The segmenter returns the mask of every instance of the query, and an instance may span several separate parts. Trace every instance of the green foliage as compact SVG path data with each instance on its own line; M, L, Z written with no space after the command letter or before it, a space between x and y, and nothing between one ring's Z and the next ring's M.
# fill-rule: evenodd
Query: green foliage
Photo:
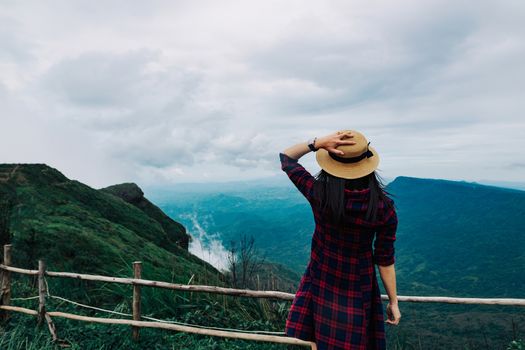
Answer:
M511 297L522 298L525 294L525 280L520 277L520 267L525 267L525 237L522 231L522 218L525 214L525 191L514 190L463 182L403 177L399 177L388 185L388 190L394 194L398 210L399 224L397 247L397 266L399 278L400 293L426 295L433 293L446 294L454 296L499 297Z
M524 341L520 339L521 340L514 340L510 343L506 349L507 350L521 350L525 349L525 343Z
M48 270L98 274L121 277L133 277L132 261L142 261L142 278L177 283L187 283L193 275L193 283L225 286L224 277L212 266L196 257L177 244L180 237L186 237L185 229L179 224L170 224L166 218L145 211L106 191L96 190L76 181L69 180L56 170L42 164L23 164L19 165L1 164L0 169L0 192L5 203L8 193L11 206L1 206L2 214L9 218L9 230L12 235L12 247L13 266L35 269L39 259L45 260ZM94 306L112 309L117 306L130 311L131 286L73 279L46 278L51 294ZM186 310L187 294L152 288L143 288L143 312L160 317L179 317ZM25 328L23 322L18 326L18 321L28 317L33 322L32 316L14 315L13 319L4 330L2 349L6 347L41 348L45 346L34 333L33 327ZM36 295L35 289L30 293L24 286L35 288L36 279L13 274L13 298ZM77 329L92 328L104 335L107 326L81 324ZM204 295L193 298L193 304L196 308L210 299ZM37 343L15 343L16 339L25 339L24 334ZM110 343L100 336L100 349ZM55 304L57 310L63 311L67 304ZM14 305L24 305L24 301L13 301ZM58 299L49 298L50 307ZM58 332L69 332L65 326ZM169 227L170 233L166 232L165 227Z
M24 268L36 268L38 259L44 259L49 270L70 271L82 273L98 273L112 275L123 274L128 276L132 275L131 262L138 260L143 262L143 278L159 277L162 281L168 276L173 276L173 282L187 282L192 275L196 275L195 282L204 280L214 283L220 284L220 274L215 268L191 254L176 243L179 239L186 236L184 228L179 224L170 226L170 235L164 230L165 222L159 222L139 208L108 192L93 189L76 181L69 180L53 168L39 164L8 165L3 163L0 167L0 175L9 174L9 181L0 181L0 193L11 193L11 200L14 204L9 211L10 231L12 235L13 253L13 264Z
M111 186L102 189L100 190L114 195L135 206L159 223L167 235L168 240L175 242L185 249L188 248L189 237L186 233L184 226L173 220L160 209L143 196L145 195L140 188L134 183L125 183Z
M167 291L163 293L158 292L144 295L144 292L160 289L143 288L142 307L143 315L170 321L182 322L186 324L245 330L279 332L283 329L289 303L274 301L223 296L210 294ZM89 323L55 317L53 319L61 342L69 344L71 349L250 349L285 349L284 345L221 338L156 329L142 328L140 332L140 341L136 344L131 338L131 327L127 326ZM36 327L36 319L31 316L12 312L9 322L0 328L0 349L59 349L57 345L50 342L51 337L46 326ZM49 297L45 300L48 312L58 310L87 316L120 318L125 317L84 308L56 299ZM122 291L122 300L111 305L107 301L116 295L106 290L104 302L87 299L88 303L126 314L131 312L130 288L126 291ZM14 280L12 293L21 296L31 296L37 293L36 288L30 286L29 277L23 276ZM48 279L51 295L59 294L71 298L70 294L61 289L60 279ZM14 300L12 304L33 309L38 308L38 300ZM84 285L77 290L86 290Z

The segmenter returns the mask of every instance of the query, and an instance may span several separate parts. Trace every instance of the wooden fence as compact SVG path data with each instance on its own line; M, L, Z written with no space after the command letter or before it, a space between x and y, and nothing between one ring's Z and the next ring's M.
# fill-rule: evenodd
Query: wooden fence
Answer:
M293 344L307 347L316 350L316 343L286 336L249 333L245 331L218 330L211 327L191 326L167 323L161 320L153 321L141 321L141 318L149 318L141 315L141 286L196 292L204 292L243 297L278 299L290 301L294 300L294 294L277 291L267 291L227 288L215 286L180 284L141 279L141 261L133 262L134 278L127 278L64 272L47 271L44 260L38 260L38 270L23 269L11 266L11 244L4 245L4 255L3 264L0 264L0 271L3 277L0 292L0 319L7 320L9 311L24 313L36 316L38 325L42 325L45 320L54 341L58 340L56 330L51 317L60 317L88 322L112 324L123 324L132 326L132 337L134 341L139 341L139 331L141 327L158 328L212 336L286 344ZM47 289L44 276L108 282L112 283L129 284L133 285L132 319L124 319L91 317L56 311L48 311L45 304ZM22 274L38 276L38 296L39 302L38 309L34 310L16 306L11 306L11 272ZM503 305L525 306L525 299L499 298L465 298L443 297L398 296L398 300L404 302L428 302L470 304ZM388 300L388 295L381 295L382 300ZM261 333L273 333L271 332L257 332Z

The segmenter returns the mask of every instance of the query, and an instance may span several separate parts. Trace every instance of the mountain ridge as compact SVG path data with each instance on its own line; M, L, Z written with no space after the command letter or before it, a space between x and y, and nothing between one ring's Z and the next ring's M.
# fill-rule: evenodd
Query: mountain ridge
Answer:
M473 187L477 186L482 187L500 190L510 192L516 192L525 193L525 190L514 188L505 187L494 185L485 184L474 181L460 180L454 180L439 178L423 178L408 176L401 175L396 177L391 181L386 185L402 182L425 183L434 182L438 182L442 184Z
M396 204L399 220L397 249L400 286L400 292L422 294L443 291L450 295L465 296L474 295L515 297L525 293L525 285L516 277L515 266L525 266L525 254L518 248L524 246L525 242L520 230L520 217L525 215L525 191L463 181L399 176L386 186ZM209 232L219 232L224 243L234 239L242 232L254 235L264 252L274 261L286 264L299 273L303 271L309 259L311 236L315 228L310 206L290 182L286 188L276 187L253 187L245 190L241 189L218 195L214 192L188 195L183 194L162 200L158 203L169 215L178 220L178 213L192 213L199 216L200 222ZM180 218L191 231L191 221ZM447 259L442 255L447 251Z
M14 248L13 265L21 267L34 268L38 259L45 259L50 269L79 272L112 273L128 268L126 262L141 260L146 264L145 271L170 277L176 271L177 280L187 282L192 274L200 275L193 280L197 283L201 278L219 285L225 277L210 264L188 252L187 247L188 236L183 225L162 214L161 210L144 197L137 203L129 203L118 196L117 189L130 188L126 183L103 189L95 189L78 181L69 179L56 169L42 163L23 163L7 164L0 164L0 244L12 243ZM137 185L135 189L142 192Z
M181 246L183 249L188 250L191 237L186 231L185 227L168 216L159 208L146 198L144 197L144 193L138 185L134 183L122 183L103 188L99 190L116 196L140 209L149 216L160 223L166 233L174 238L177 244Z

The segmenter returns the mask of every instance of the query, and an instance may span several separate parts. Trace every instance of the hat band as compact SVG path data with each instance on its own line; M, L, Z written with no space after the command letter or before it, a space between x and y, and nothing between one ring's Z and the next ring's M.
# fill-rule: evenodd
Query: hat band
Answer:
M359 156L347 158L343 157L340 157L331 152L328 152L331 158L339 162L344 163L353 163L358 162L363 159L365 158L369 158L373 156L373 153L368 149L368 145L371 143L369 141L367 145L367 150Z

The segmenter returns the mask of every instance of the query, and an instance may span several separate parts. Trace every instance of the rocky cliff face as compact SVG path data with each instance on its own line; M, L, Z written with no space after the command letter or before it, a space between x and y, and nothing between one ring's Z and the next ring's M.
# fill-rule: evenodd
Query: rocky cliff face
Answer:
M168 217L163 211L147 199L139 186L134 183L123 183L100 189L103 191L116 196L133 205L141 210L153 219L159 222L164 230L168 235L172 239L180 246L184 249L188 250L189 243L191 236L187 234L184 226Z

